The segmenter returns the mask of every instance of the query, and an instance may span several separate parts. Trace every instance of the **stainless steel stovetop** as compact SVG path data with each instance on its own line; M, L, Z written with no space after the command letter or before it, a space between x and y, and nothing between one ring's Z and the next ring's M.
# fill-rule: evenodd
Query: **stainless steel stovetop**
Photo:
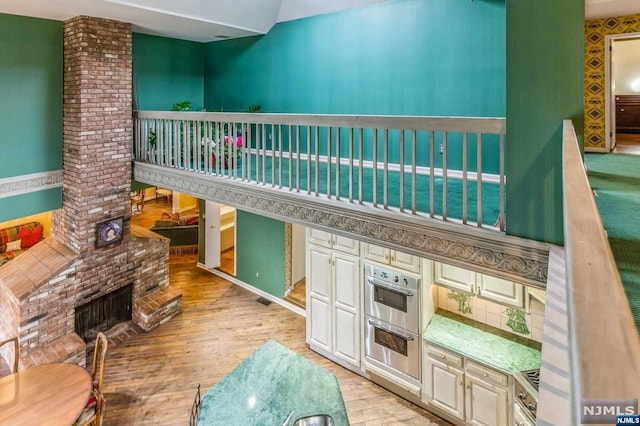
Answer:
M528 370L517 373L514 374L514 386L516 402L535 420L536 418L538 395L540 369L536 369L532 370Z

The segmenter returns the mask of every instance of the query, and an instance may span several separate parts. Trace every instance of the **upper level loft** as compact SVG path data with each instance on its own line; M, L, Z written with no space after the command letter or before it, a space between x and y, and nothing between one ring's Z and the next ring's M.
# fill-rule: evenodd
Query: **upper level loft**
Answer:
M547 277L549 245L506 235L505 204L505 119L499 118L326 115L138 111L134 113L134 180L164 187L274 218L316 227L436 260L440 260L536 286L544 286Z

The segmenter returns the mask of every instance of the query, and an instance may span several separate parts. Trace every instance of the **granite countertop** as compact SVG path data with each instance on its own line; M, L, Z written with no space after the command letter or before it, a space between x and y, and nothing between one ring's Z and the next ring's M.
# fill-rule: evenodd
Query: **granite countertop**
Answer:
M540 368L541 358L540 345L527 339L509 335L509 334L458 315L439 310L433 317L425 329L423 335L425 340L460 354L466 357L508 374L518 371Z
M337 379L333 374L284 347L273 340L269 340L212 388L203 396L197 425L281 425L292 410L296 410L289 421L291 425L300 417L321 414L329 414L338 426L349 424L344 403Z

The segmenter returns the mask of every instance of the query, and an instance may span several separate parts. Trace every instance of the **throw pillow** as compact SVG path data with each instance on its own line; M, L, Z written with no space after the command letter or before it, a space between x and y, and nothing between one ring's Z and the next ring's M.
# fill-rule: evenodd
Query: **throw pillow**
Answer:
M11 251L20 250L22 241L19 238L18 240L12 241L7 243L7 246L6 251Z
M193 225L198 224L199 218L196 214L195 216L189 216L184 218L185 224L186 225Z
M18 234L18 238L23 241L21 246L23 249L29 248L36 244L42 240L43 230L42 225L37 225L33 230L29 230L29 229L25 227L21 228Z

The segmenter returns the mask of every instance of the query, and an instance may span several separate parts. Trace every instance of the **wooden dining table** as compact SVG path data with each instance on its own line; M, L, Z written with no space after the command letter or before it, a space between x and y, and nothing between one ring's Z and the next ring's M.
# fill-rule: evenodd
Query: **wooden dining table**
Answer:
M91 379L89 373L83 368L77 365L57 363L55 364L45 364L28 368L0 379L0 425L46 425L57 426L71 425L79 417L86 405L91 391Z

